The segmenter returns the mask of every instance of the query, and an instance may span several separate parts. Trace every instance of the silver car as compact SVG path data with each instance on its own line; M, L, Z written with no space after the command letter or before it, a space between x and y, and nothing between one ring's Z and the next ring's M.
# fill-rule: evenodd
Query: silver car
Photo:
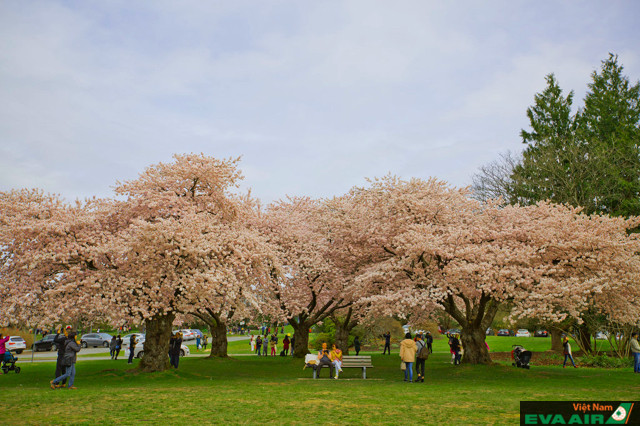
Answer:
M111 340L113 336L107 333L90 333L84 334L81 338L81 345L83 348L92 347L103 347L108 348Z

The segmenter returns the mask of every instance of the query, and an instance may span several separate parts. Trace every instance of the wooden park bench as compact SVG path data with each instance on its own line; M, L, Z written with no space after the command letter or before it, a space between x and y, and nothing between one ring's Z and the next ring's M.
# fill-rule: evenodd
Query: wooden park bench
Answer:
M362 368L362 378L366 380L366 374L367 368L373 368L371 356L343 356L342 369L349 368ZM316 368L313 368L313 378L316 379L318 371Z

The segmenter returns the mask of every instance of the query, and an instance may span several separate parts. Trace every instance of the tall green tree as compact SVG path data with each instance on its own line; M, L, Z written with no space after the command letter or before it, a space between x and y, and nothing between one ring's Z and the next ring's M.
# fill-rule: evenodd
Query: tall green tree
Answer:
M565 96L553 74L546 76L547 86L541 93L535 95L534 104L527 111L531 129L521 131L522 140L527 146L522 155L522 160L513 169L509 191L511 200L526 204L547 200L583 207L586 213L604 213L627 216L640 214L640 84L632 85L626 77L616 55L610 54L608 59L602 62L600 70L592 72L592 79L582 109L572 114L573 92Z

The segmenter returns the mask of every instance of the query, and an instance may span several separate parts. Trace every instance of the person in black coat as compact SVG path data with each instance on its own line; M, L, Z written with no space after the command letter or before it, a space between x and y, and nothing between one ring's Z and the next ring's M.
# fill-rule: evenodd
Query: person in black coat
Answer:
M62 360L64 356L65 350L65 346L68 339L61 329L58 329L56 334L54 338L54 343L57 349L57 357L55 374L55 378L60 377L64 375L66 371L66 367L62 365ZM58 387L65 387L67 379L65 377Z
M354 341L354 348L356 352L356 356L358 356L361 348L360 344L360 340L359 340L358 336L355 336Z
M116 340L115 355L114 359L117 360L117 358L122 347L123 341L121 337L122 336L118 334Z
M169 350L170 362L171 366L177 369L178 368L181 348L182 342L182 333L177 333L171 337Z
M430 332L428 330L426 333L426 339L425 339L429 352L429 353L433 353L432 347L433 339L433 338Z

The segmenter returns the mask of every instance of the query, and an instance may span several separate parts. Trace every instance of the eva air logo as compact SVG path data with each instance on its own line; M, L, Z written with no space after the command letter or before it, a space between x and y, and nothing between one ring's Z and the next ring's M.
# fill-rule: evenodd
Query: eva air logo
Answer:
M618 407L607 421L606 424L626 424L631 413L633 407L633 403L622 403Z

